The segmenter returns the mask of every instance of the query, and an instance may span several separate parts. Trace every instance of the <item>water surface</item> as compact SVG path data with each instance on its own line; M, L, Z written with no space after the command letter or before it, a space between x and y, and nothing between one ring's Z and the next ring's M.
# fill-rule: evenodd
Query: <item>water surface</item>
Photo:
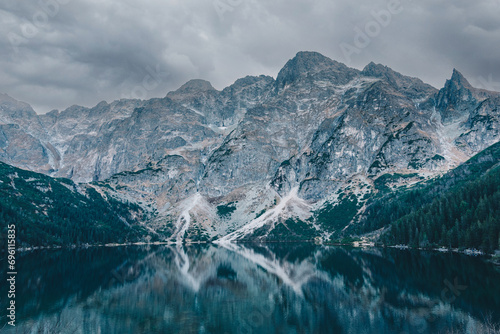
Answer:
M73 250L56 250L25 253L18 257L17 296L17 325L15 329L6 326L3 330L9 333L283 333L461 333L480 333L500 320L500 271L483 259L461 255L386 249L360 249L284 243L261 245L242 244L225 246L214 245L96 248ZM6 310L6 288L2 283L1 308Z

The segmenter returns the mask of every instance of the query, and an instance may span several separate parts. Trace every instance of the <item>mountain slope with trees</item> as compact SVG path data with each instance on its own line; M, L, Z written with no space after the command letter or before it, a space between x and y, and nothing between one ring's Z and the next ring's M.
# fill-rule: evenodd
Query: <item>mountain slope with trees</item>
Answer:
M404 244L419 247L475 248L490 252L499 248L500 236L500 143L497 143L478 154L460 166L441 177L398 192L385 192L369 201L367 208L360 219L361 223L350 229L349 233L361 233L376 230L383 227L390 226L389 230L379 240L388 245Z
M83 184L98 191L136 203L148 211L147 229L161 234L164 240L179 242L222 240L230 235L233 241L253 239L264 241L289 239L302 240L319 236L330 241L351 230L373 230L389 224L409 213L404 205L393 208L387 213L358 227L359 212L364 212L371 198L401 190L406 186L443 175L500 140L500 93L473 87L459 71L455 70L440 90L417 78L406 76L380 64L370 63L361 71L314 52L304 51L298 53L284 65L275 78L267 76L248 76L219 91L206 81L192 80L163 97L146 100L122 99L110 103L102 102L91 108L75 106L41 115L26 104L0 93L0 161L10 165ZM435 196L422 195L422 206Z
M0 227L2 235L7 236L6 230L8 225L15 224L17 241L19 246L50 246L59 245L63 246L74 245L134 241L140 240L147 234L147 230L138 223L143 219L144 212L137 204L124 203L105 194L102 189L98 191L90 185L80 186L67 179L58 179L13 167L0 161Z

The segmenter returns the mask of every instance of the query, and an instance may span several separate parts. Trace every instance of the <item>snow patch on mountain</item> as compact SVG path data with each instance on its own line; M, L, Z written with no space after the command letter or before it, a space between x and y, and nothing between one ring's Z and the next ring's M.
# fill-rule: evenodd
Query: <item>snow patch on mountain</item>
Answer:
M309 204L298 196L299 187L294 187L285 197L281 198L278 204L274 207L266 212L261 216L253 220L239 229L215 241L217 243L222 244L235 241L253 233L255 231L266 224L271 222L275 222L280 216L297 216L303 214L310 206Z

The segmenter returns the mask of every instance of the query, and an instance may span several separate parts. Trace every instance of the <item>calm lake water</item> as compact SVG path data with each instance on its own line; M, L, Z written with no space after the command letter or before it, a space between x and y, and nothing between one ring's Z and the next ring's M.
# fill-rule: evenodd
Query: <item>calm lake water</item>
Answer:
M17 261L17 320L15 330L7 326L2 329L8 333L258 333L447 333L482 333L500 319L500 269L482 259L460 255L387 249L366 249L320 246L309 244L275 244L259 245L239 244L224 247L215 245L96 248L81 250L56 250L19 254ZM1 283L1 309L6 310L6 284Z

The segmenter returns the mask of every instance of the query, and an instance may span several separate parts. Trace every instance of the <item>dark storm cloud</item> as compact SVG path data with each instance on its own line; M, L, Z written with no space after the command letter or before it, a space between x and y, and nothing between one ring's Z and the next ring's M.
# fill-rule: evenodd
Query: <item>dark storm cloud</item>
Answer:
M385 64L407 75L417 76L440 88L455 66L476 85L499 90L500 74L500 3L496 0L469 1L465 0L386 0L338 1L274 0L270 1L244 0L147 0L143 1L119 0L52 0L30 1L4 0L0 5L1 28L0 35L0 90L33 105L38 112L45 112L53 108L64 108L72 104L93 105L102 100L112 100L124 97L146 97L163 96L189 79L200 78L209 80L220 90L241 76L263 74L275 76L284 63L299 50L313 50L357 68L361 68L371 61Z

